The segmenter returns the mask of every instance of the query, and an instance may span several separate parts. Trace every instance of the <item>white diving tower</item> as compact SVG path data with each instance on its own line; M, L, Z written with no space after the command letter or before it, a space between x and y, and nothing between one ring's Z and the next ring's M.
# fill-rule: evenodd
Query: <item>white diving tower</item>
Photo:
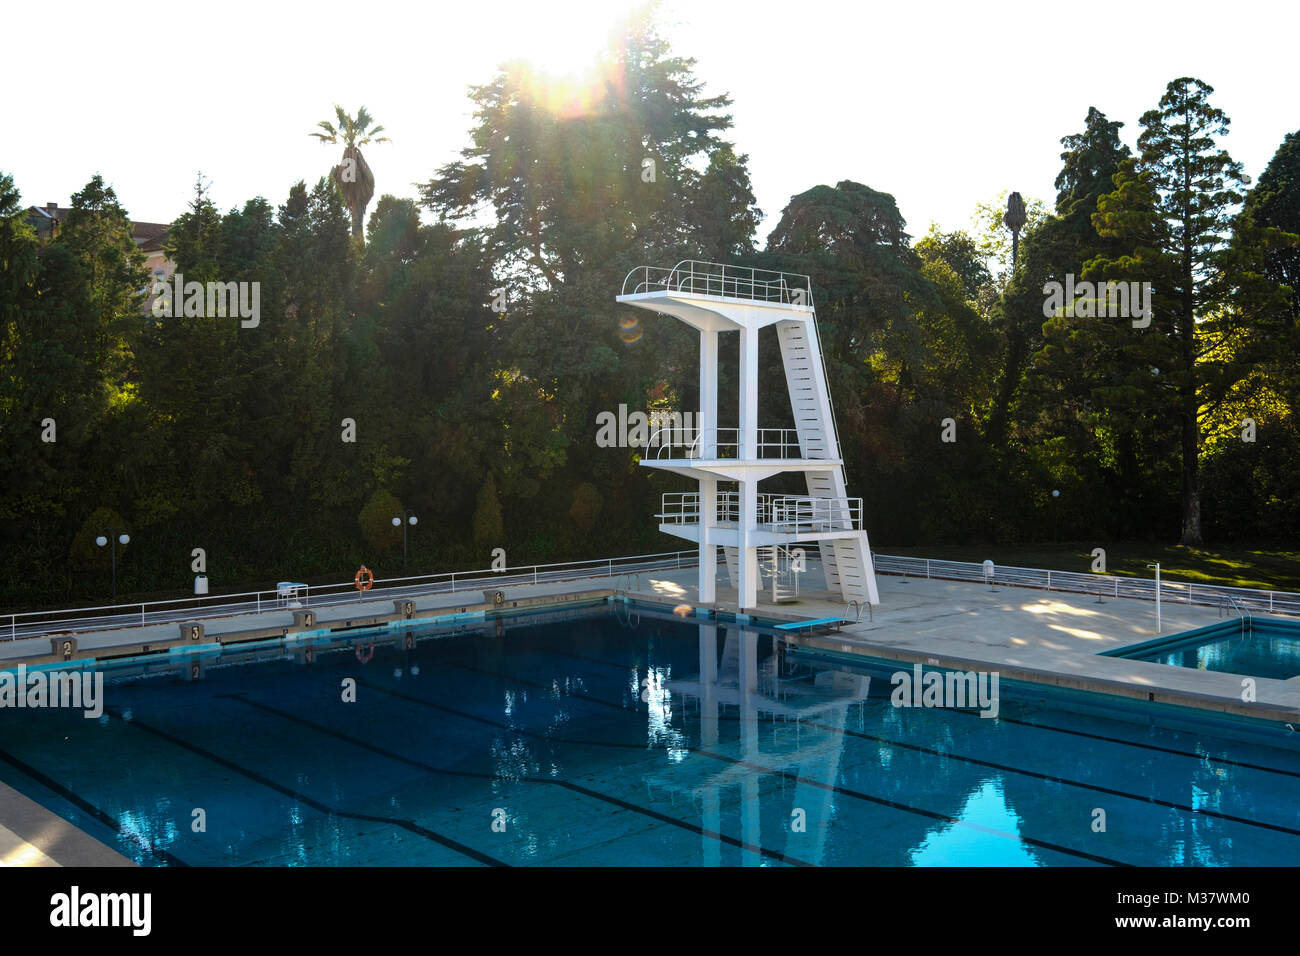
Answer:
M638 267L627 276L618 302L675 317L700 331L700 412L691 441L674 441L670 428L660 432L669 436L640 463L697 480L699 492L664 494L660 531L699 543L700 603L716 603L717 548L722 547L741 611L755 609L760 589L760 552L774 556L798 543L815 543L819 548L828 587L848 600L874 605L879 601L867 534L862 528L862 499L848 498L839 442L818 335L810 281L807 276L684 260L672 268ZM776 325L795 429L758 427L758 346L760 329ZM718 428L719 334L731 332L740 333L738 428ZM808 495L767 495L758 493L759 481L787 472L804 473ZM720 492L719 483L737 488Z

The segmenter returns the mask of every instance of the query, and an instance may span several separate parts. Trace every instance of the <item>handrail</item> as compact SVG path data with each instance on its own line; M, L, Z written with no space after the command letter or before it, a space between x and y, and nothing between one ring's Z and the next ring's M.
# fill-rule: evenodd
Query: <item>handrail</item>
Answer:
M639 266L632 269L625 278L621 292L622 296L643 294L658 291L784 304L799 307L813 308L811 280L805 275L697 260L682 260L671 268L652 266Z
M1106 582L1108 596L1156 600L1155 581L1149 578L1004 566L998 565L997 580L999 585L1091 594L1100 580ZM1225 595L1233 595L1247 612L1300 615L1300 593L1197 583L1172 580L1162 574L1161 593L1163 602L1212 607L1219 605ZM874 569L879 574L902 574L916 577L979 582L984 581L982 564L891 555L873 554Z
M805 458L796 428L757 428L755 437L754 459L740 459L741 445L741 429L734 427L711 427L695 430L695 436L689 444L674 443L670 434L669 441L659 443L656 458L660 460L690 459L695 460L743 460L766 459L791 460ZM649 444L654 445L659 436L671 429L660 429L651 435ZM823 459L824 455L808 454L807 458ZM674 454L673 449L685 449L685 455Z
M1220 603L1220 616L1222 617L1223 602L1228 602L1231 606L1239 615L1241 622L1241 631L1243 638L1246 634L1247 630L1248 612L1241 606L1238 603L1234 596L1226 593ZM1250 629L1253 633L1253 619L1250 619Z
M854 619L854 623L859 623L862 609L865 607L869 610L869 622L874 622L874 609L870 602L862 602L855 599L849 601L846 605L844 617L847 619L849 609L856 609L856 614Z
M303 607L317 608L381 597L402 598L507 584L517 585L595 577L612 577L626 573L695 566L699 553L693 550L512 567L499 570L481 569L378 579L364 596L356 590L351 578L338 584L313 586L311 595L303 598ZM0 641L37 638L54 633L70 633L185 621L196 617L217 618L279 609L276 588L220 595L194 596L156 601L1 614L0 618L9 617L9 629L0 624Z
M758 493L756 497L758 526L776 533L798 534L862 529L863 499ZM700 492L666 492L661 495L661 510L654 516L665 524L696 524L700 522ZM739 522L741 497L737 491L716 491L715 522Z

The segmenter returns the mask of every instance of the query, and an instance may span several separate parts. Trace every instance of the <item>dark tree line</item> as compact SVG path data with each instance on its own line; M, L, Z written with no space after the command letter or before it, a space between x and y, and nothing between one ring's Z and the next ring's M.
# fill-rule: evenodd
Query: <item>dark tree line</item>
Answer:
M893 197L853 181L815 186L791 199L762 248L746 160L727 139L729 98L704 96L690 60L675 56L649 26L636 27L581 96L514 62L472 93L478 116L461 159L438 170L413 199L380 196L361 242L334 178L295 184L278 207L259 197L222 214L200 186L169 232L167 251L188 282L260 282L261 322L247 329L234 317L159 317L144 307L149 286L125 211L100 176L73 197L72 213L52 241L37 240L11 177L0 177L0 457L4 476L0 560L6 607L106 597L108 557L93 544L102 527L130 529L119 576L128 594L188 588L192 548L204 547L215 588L238 591L286 578L337 580L362 561L382 575L400 573L401 536L390 520L404 508L421 519L411 536L412 572L483 566L500 546L512 565L679 548L654 528L659 494L682 487L637 466L638 450L597 447L596 415L619 408L696 410L698 340L679 324L613 303L630 268L699 258L810 274L852 494L865 496L873 545L1045 539L1051 488L1061 488L1060 533L1094 538L1270 539L1300 532L1300 251L1300 133L1290 135L1252 189L1221 145L1227 121L1200 80L1178 78L1142 120L1136 156L1119 139L1121 124L1091 109L1080 132L1064 138L1055 207L1029 219L1015 272L991 272L987 237L960 232L912 237ZM1070 303L1044 316L1044 286L1069 274L1081 281L1151 282L1153 315L1147 328ZM763 425L790 423L783 387L764 393ZM774 336L761 344L766 382L784 382ZM735 406L723 399L722 424L734 424Z

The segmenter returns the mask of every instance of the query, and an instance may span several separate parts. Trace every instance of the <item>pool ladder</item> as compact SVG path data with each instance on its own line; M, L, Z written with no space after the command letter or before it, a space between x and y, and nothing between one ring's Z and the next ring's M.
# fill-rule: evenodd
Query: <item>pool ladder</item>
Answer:
M869 613L869 622L873 622L874 618L874 610L870 602L854 600L848 601L846 607L844 616L847 621L849 609L856 609L856 613L854 619L854 623L860 622L861 612L865 607Z
M1223 596L1219 603L1220 616L1222 619L1225 609L1225 605L1230 605L1238 614L1241 620L1241 633L1244 638L1248 632L1253 633L1253 619L1248 610L1235 599L1232 595L1228 594Z

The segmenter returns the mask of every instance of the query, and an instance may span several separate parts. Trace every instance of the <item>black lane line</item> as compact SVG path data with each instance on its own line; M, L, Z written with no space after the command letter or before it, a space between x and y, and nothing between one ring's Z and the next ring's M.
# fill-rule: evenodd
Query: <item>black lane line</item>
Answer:
M1300 772L1235 760L1224 757L1218 757L1141 742L1078 730L1053 726L999 715L998 720L1007 723L1048 731L1076 736L1190 758L1201 762L1208 760L1221 764L1283 775L1293 777L1300 777ZM951 708L953 712L968 716L980 716L973 711ZM1121 716L1101 719L1122 720ZM806 656L816 656L811 652L806 652ZM821 659L829 662L828 658Z
M916 814L938 821L945 821L1042 848L1112 866L1129 867L1134 865L1019 834L1009 833L969 822L946 814L927 810L835 785L827 784L784 771L773 771L767 768L703 750L694 751L708 757L779 775L790 782L806 783L812 786L875 804Z
M581 794L657 820L781 862L796 866L807 867L815 865L760 846L754 846L727 835L707 830L699 826L617 798L569 781L540 777L524 776L517 778L520 782L547 784ZM381 756L436 774L492 780L498 779L495 775L453 770L436 767L377 746L370 742L352 737L330 728L237 694L227 695L251 706L303 725Z
M1228 758L1195 753L1142 742L1116 738L1084 731L1057 727L1024 720L999 716L998 720L1013 724L1049 731L1077 736L1191 758L1201 762L1208 760L1216 763L1278 774L1293 777L1300 777L1300 772L1235 760ZM968 711L956 711L969 716L978 716Z
M1114 866L1132 866L1130 864L1067 848L1056 844L973 824L967 821L841 787L836 784L823 784L783 770L775 770L697 748L679 746L678 748L717 760L779 776L788 781L808 783L830 791L876 803L888 807L971 828L1010 839L1021 840L1036 846ZM550 737L476 716L475 720L512 732L546 741L579 745L610 745L609 743ZM457 712L417 697L369 684L362 684L373 690L436 709ZM644 750L640 744L611 744L615 746ZM720 719L738 721L739 717L724 717Z
M124 835L135 842L151 856L164 861L170 866L184 867L190 865L166 850L154 846L142 835L124 828L117 819L61 784L7 752L0 750L0 758L78 808L99 822L107 826L120 836Z
M527 730L494 720L383 687L354 677L359 686L448 713L461 718L543 741L579 744L589 746L629 749L645 752L651 749L645 745L612 741L578 740L567 738L550 737L539 732ZM242 698L237 695L221 695Z
M1129 746L1188 758L1201 762L1208 760L1216 763L1300 778L1300 772L1196 753L1147 743L1047 725L1020 719L998 716L998 720L1007 723ZM560 651L547 651L550 653L623 669L627 666L608 661ZM980 717L975 711L952 708L944 708L950 712L969 717Z
M1194 807L1190 805L1074 780L937 750L888 738L823 724L815 721L804 721L810 726L891 745L926 754L1050 782L1071 786L1176 810L1186 813L1215 818L1248 826L1299 836L1300 830L1282 825L1254 820L1214 810ZM953 712L979 716L973 712L954 709ZM723 716L723 720L739 720L739 718ZM592 697L585 697L581 699L598 700ZM502 679L513 679L499 674ZM563 740L563 738L547 738L553 740ZM604 661L609 666L618 666ZM1058 849L1055 845L1043 844Z
M1198 815L1212 817L1242 824L1300 836L1300 830L1278 824L1255 821L1225 813L1102 786L1002 764L973 757L950 753L845 728L843 733L905 749L1046 781L1062 784L1147 803ZM806 725L836 732L842 729L812 721L803 721Z
M554 693L556 689L553 684L549 685L536 682L523 678L509 676L495 671L487 670L461 663L447 661L447 665L472 672L486 675ZM623 705L585 694L567 693L562 693L560 697L580 701L585 701L612 708L625 713L635 713L640 711L635 707L629 708Z
M510 865L443 835L407 820L370 815L335 809L304 794L284 786L249 769L160 729L152 727L135 718L124 722L159 737L202 757L234 771L262 785L294 799L321 812L346 818L397 826L492 867ZM105 708L105 712L117 718L122 719L114 708Z

